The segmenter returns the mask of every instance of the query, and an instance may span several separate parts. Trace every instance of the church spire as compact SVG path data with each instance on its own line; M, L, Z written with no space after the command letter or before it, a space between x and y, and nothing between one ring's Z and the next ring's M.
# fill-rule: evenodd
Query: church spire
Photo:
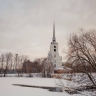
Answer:
M53 24L53 42L56 41L55 34L55 21Z

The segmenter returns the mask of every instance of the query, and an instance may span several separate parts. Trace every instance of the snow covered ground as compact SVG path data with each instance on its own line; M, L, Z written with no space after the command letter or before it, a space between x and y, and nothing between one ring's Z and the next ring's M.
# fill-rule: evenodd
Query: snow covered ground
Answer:
M45 86L50 86L54 87L58 85L55 83L59 81L58 80L53 78L32 78L18 77L0 77L0 96L84 96L79 94L70 95L65 92L51 92L46 89L34 88L29 87L25 87L15 86L11 84L23 84L30 85ZM65 86L67 82L64 80L64 81Z

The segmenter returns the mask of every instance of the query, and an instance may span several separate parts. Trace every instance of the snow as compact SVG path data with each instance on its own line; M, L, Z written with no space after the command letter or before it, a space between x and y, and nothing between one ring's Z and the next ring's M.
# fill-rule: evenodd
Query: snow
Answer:
M11 85L14 84L22 84L31 85L42 86L40 85L45 86L53 86L51 87L57 86L56 83L57 79L53 78L32 78L18 77L1 77L0 80L0 96L76 96L76 94L74 95L70 95L64 92L65 93L61 92L63 93L59 92L51 92L46 89L35 88L29 87L23 87ZM79 95L77 96L83 96L81 95L77 94ZM63 82L66 83L66 81Z
M42 73L32 73L30 74L34 77L42 77ZM18 74L6 74L6 77L18 77L18 75ZM22 73L20 74L19 75L21 77L29 77L29 74L26 74ZM0 74L1 77L3 77L3 73L2 75Z

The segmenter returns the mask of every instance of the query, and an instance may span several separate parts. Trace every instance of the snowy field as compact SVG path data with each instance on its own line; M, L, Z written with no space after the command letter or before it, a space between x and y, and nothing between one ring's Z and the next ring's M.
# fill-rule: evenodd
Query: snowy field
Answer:
M55 87L57 86L56 82L58 82L58 79L50 78L32 78L18 77L0 77L0 96L84 96L79 94L70 95L65 92L51 92L46 89L35 88L29 87L25 87L15 86L11 84L22 84L29 85L44 86L48 86ZM67 83L64 79L64 84L66 85Z

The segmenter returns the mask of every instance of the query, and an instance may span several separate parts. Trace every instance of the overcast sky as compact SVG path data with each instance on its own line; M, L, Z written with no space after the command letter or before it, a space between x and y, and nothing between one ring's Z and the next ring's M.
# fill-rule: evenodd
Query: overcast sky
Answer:
M96 27L96 0L0 0L0 52L8 52L17 53L21 55L28 55L31 60L41 57L46 57L50 48L50 43L52 40L53 25L53 21L55 21L56 31L56 40L59 44L59 53L63 58L65 55L66 54L62 53L62 50L67 50L67 42L68 36L74 32L77 32L79 28L85 28L86 30L92 28L92 29Z

